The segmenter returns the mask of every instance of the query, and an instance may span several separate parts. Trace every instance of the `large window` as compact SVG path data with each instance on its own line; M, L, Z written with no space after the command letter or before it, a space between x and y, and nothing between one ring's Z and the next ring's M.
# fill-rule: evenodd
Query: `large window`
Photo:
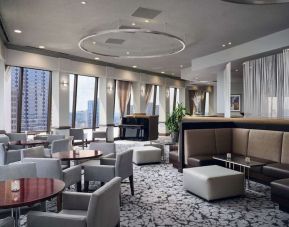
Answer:
M179 97L179 89L177 88L172 88L172 86L169 90L170 95L169 98L170 96L169 105L170 113L172 113L172 112L175 108L180 102Z
M38 131L50 131L51 111L51 72L46 70L33 69L29 68L11 67L11 132Z
M153 85L151 92L150 98L147 105L146 110L146 114L149 115L159 115L159 86L155 85Z
M70 114L69 112L70 122L71 126L77 128L96 128L99 124L99 120L98 103L99 96L98 89L98 78L96 77L84 76L80 75L70 74L69 77L69 81L70 97L69 102Z

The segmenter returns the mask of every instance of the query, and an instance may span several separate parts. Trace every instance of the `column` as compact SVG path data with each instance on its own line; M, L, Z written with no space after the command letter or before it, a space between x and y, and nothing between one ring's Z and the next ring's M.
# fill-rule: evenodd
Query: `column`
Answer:
M159 89L159 104L160 102L159 111L159 133L163 133L166 134L169 132L166 127L165 124L166 121L169 115L169 104L170 96L169 87L165 86L160 86Z

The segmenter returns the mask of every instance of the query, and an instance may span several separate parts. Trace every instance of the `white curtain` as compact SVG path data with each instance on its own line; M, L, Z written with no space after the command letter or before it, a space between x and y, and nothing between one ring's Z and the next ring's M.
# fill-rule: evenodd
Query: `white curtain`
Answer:
M287 50L282 53L261 58L245 62L243 66L244 78L244 109L245 117L257 117L282 118L289 117L289 72L288 68L289 60L289 53Z

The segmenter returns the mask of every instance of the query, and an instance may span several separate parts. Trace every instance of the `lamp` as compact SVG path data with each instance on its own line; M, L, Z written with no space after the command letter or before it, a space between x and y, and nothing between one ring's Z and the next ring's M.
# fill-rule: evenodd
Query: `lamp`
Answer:
M68 87L68 82L64 81L62 81L61 84L62 87Z

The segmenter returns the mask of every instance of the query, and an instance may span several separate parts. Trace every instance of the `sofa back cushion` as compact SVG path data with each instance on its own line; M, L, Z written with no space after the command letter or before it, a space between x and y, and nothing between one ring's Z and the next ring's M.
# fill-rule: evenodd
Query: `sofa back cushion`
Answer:
M232 151L232 129L230 128L216 128L215 130L216 148L217 154L222 154L231 153Z
M247 151L249 134L250 129L237 128L233 128L232 131L232 153L239 155L245 156L247 155Z
M262 130L250 130L249 134L248 149L248 156L264 159L276 162L280 162L281 160L281 153L283 136L283 132L278 131Z
M284 132L283 137L282 149L281 158L281 163L285 164L289 164L289 132Z
M184 141L185 161L186 165L187 163L187 158L192 156L203 155L209 155L216 154L216 148L215 133L215 129L193 129L191 130L185 130L184 137Z

